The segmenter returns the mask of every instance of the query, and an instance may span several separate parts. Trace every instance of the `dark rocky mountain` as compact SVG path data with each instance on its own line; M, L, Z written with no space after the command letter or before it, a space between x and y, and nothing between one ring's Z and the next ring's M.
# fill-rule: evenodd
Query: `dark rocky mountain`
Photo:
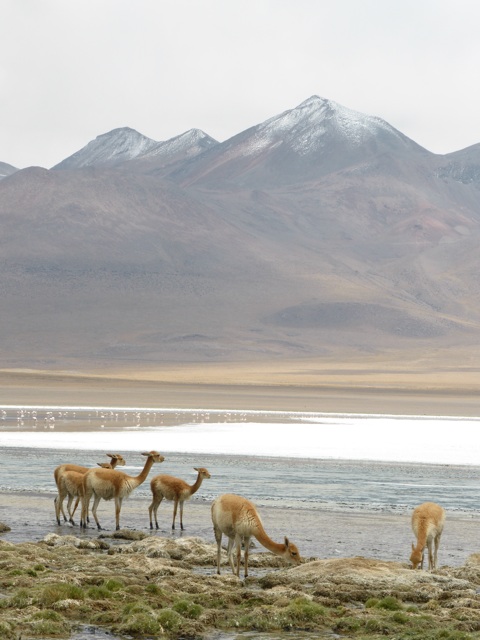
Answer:
M220 144L197 129L165 142L155 142L128 128L102 135L52 169L33 168L17 171L0 182L0 263L2 302L0 353L5 366L80 366L93 362L109 364L244 360L311 357L339 353L377 353L394 348L411 352L477 344L480 330L480 291L477 254L480 235L480 145L442 156L430 153L380 119L357 113L316 96Z

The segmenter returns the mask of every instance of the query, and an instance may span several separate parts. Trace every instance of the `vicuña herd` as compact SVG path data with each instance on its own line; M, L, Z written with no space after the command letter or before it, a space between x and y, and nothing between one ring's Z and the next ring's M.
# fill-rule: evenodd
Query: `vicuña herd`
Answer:
M133 490L145 482L154 463L162 463L165 457L154 450L140 454L146 458L142 471L136 476L131 476L115 468L127 464L121 454L106 454L112 461L96 464L101 468L94 467L90 468L74 464L61 464L53 471L58 493L55 499L55 512L57 523L61 524L60 514L67 521L62 502L67 498L68 521L74 526L73 517L80 501L82 505L80 527L87 528L90 502L93 497L92 513L97 527L102 529L96 514L100 500L114 500L116 529L120 530L120 515L123 499L129 496ZM220 574L222 543L223 534L227 537L227 558L232 571L236 576L240 575L241 551L244 547L244 576L248 577L248 563L251 537L255 538L262 546L291 564L300 564L302 560L298 548L286 536L283 542L276 542L269 537L265 530L255 505L244 497L233 494L223 494L216 498L211 505L211 515L217 548L217 573ZM412 515L412 528L417 540L412 546L410 560L413 570L419 566L423 569L425 548L428 548L428 570L437 569L437 555L445 519L445 510L437 504L427 501L415 508ZM175 529L177 511L179 506L180 529L184 531L183 510L185 501L198 491L204 479L212 477L205 467L194 467L197 477L192 486L182 479L163 474L153 477L150 483L152 501L148 509L151 530L155 520L155 528L159 528L157 512L163 499L174 502L171 529ZM73 499L77 502L72 510Z

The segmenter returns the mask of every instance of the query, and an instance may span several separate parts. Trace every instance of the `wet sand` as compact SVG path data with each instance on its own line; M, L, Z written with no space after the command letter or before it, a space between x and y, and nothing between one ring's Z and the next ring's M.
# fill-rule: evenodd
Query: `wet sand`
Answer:
M286 536L297 544L303 556L323 559L361 556L373 559L407 562L414 537L411 531L409 516L381 513L351 513L319 510L268 508L262 507L260 511L266 530L273 539L280 541ZM39 541L48 533L94 538L102 534L114 533L114 506L112 502L101 502L98 513L103 530L99 532L92 523L86 531L68 524L56 525L53 502L54 494L23 493L0 493L0 521L9 525L12 531L0 534L0 539L12 542ZM462 566L471 554L480 552L479 536L480 518L448 514L439 555L440 565ZM210 513L210 503L192 500L185 507L185 531L171 531L172 502L161 506L158 513L160 529L150 533L161 537L197 536L209 542L214 542ZM148 510L149 500L136 497L125 501L120 519L122 528L139 530L149 534ZM257 551L264 551L263 547L257 546Z

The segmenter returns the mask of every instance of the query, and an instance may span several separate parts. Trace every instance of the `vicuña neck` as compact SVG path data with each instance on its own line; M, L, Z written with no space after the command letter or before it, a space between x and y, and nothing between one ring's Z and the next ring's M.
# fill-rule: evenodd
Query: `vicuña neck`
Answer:
M134 476L133 479L137 482L137 486L143 483L146 479L151 468L153 464L153 459L149 456L146 461L143 469L139 475L138 476Z
M270 538L264 529L260 522L257 525L257 530L253 534L258 541L263 546L268 550L276 554L280 555L284 553L285 549L285 545L282 543L277 543Z
M426 545L427 535L427 529L422 527L419 531L418 534L417 538L416 551L423 551Z
M193 494L199 489L202 483L203 479L203 478L199 472L196 480L194 484L190 486L190 493Z

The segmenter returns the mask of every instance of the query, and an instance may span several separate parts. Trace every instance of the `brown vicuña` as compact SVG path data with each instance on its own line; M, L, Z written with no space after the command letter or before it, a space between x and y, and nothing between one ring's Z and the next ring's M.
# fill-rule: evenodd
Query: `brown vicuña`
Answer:
M416 507L413 512L412 517L412 528L417 540L417 545L412 544L412 552L410 558L413 570L417 568L419 564L423 570L425 545L428 549L428 570L435 570L437 567L437 555L446 515L444 509L438 504L431 502L426 502Z
M68 485L74 493L70 493L67 488L67 484L64 479L65 473L73 472L83 475L92 468L75 464L65 463L56 467L54 471L54 477L57 488L58 494L54 501L56 517L58 525L60 525L60 512L66 523L67 519L63 507L64 498L68 495L67 510L69 514L69 521L73 524L73 516L78 506L82 494L81 489L77 485L78 479L71 475L68 480ZM97 463L100 467L113 469L117 466L124 466L126 461L121 454L105 454L112 459L110 463ZM72 513L70 508L73 497L77 498L74 508Z
M292 564L301 564L301 558L298 548L285 537L283 543L276 543L266 533L254 504L242 496L231 494L223 494L212 503L211 512L215 537L217 544L217 573L220 574L221 549L222 533L228 537L227 555L233 573L238 576L240 572L241 550L242 542L244 546L244 576L248 577L248 563L250 539L252 536L269 551L280 556ZM236 545L236 567L233 558L233 551Z
M116 529L120 530L120 513L123 499L129 496L131 492L145 481L151 468L154 463L160 463L164 461L164 457L156 451L151 451L140 454L147 458L143 469L139 475L135 476L131 476L117 470L101 469L91 469L85 473L83 477L84 487L84 496L82 502L82 509L81 526L86 527L89 505L91 497L94 496L94 501L92 511L98 529L102 529L97 517L97 511L98 505L101 499L108 500L114 499L115 503L115 511Z
M153 530L152 511L154 515L156 528L159 528L157 517L158 508L163 499L174 501L173 519L171 529L175 530L175 523L178 505L180 505L180 527L182 531L184 530L183 521L183 512L184 502L189 499L192 495L198 491L204 479L209 479L211 475L205 467L194 468L197 473L197 478L194 484L190 485L182 479L163 474L155 476L151 481L150 485L153 498L152 502L149 507L150 527Z

